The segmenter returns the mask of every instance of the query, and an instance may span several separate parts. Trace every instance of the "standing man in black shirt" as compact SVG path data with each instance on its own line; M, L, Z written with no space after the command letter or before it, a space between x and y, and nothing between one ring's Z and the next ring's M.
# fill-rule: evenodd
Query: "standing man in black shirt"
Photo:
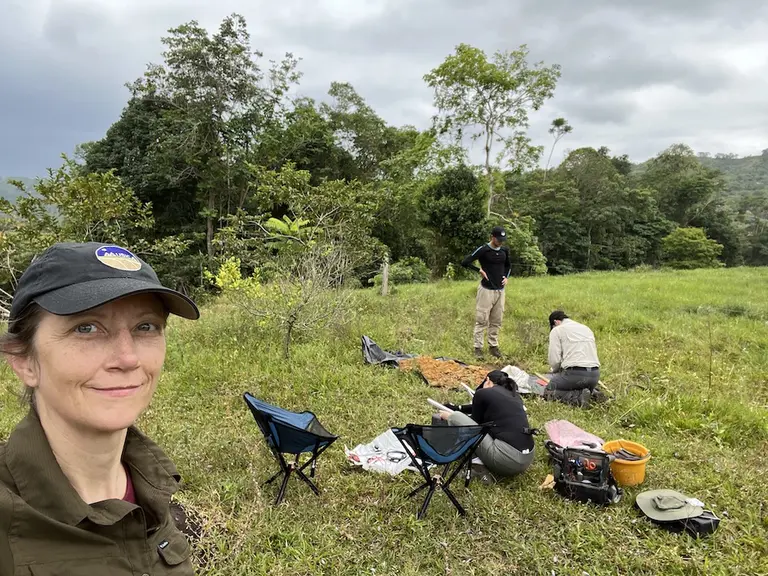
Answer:
M497 358L501 356L498 345L498 335L502 322L505 303L505 288L511 269L511 264L508 248L503 245L506 239L506 232L502 227L498 226L493 229L488 243L481 246L463 260L461 265L478 272L483 276L477 292L476 303L476 318L474 330L474 351L477 358L483 358L484 338L484 333L487 328L488 341L490 354ZM473 265L474 260L480 262L480 268Z

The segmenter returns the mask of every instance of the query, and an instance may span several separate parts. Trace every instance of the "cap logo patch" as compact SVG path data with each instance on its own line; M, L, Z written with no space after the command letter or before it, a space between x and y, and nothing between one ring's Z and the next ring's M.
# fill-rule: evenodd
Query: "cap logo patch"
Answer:
M98 260L108 266L119 270L130 271L138 271L142 266L141 261L137 258L129 251L120 247L112 245L100 247L95 253Z

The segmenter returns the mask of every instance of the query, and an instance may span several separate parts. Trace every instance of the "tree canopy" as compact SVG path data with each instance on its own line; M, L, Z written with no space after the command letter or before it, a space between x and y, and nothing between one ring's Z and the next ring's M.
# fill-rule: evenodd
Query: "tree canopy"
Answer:
M77 154L37 182L14 181L0 208L0 239L5 263L1 283L12 290L15 276L48 243L58 240L94 239L121 242L143 254L167 283L189 292L221 289L205 275L237 264L243 278L273 279L278 260L285 269L302 270L301 255L343 254L344 270L336 270L326 283L370 283L385 259L397 263L398 278L454 276L461 258L486 240L492 225L507 227L514 275L624 269L640 265L768 265L768 152L751 158L696 153L680 142L640 165L599 145L569 150L560 165L550 165L553 151L575 128L563 117L554 118L550 126L551 147L543 167L542 147L533 144L528 134L529 115L546 107L561 75L560 65L531 62L528 46L489 54L463 43L423 77L433 91L438 113L426 129L391 125L343 78L330 83L326 97L316 100L299 95L301 61L289 52L279 61L264 62L262 54L252 47L245 19L233 13L212 33L193 20L167 31L161 62L149 65L143 76L128 83L127 105L101 140L81 144ZM475 138L483 142L483 163L473 166L468 147ZM685 259L685 251L702 255Z

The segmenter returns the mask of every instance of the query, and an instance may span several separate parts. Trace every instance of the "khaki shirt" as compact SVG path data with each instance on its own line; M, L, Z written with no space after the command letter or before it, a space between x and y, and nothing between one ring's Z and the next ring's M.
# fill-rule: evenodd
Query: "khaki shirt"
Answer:
M122 500L113 499L87 505L71 485L55 459L36 412L30 409L29 415L14 430L5 444L0 444L0 576L104 576L193 575L194 571L190 559L190 547L185 537L175 526L169 508L171 495L177 490L180 477L172 463L157 446L133 427L128 430L122 460L129 468L138 506Z
M585 368L600 367L594 335L590 328L584 325L566 318L562 323L551 330L549 338L549 351L548 360L553 372L557 372L572 367L581 367Z

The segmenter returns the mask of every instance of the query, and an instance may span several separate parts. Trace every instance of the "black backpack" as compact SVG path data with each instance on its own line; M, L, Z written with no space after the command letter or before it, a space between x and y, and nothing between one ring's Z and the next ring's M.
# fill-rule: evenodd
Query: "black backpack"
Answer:
M616 482L610 470L611 455L599 449L563 447L547 439L545 446L550 456L550 461L552 465L556 491L566 498L583 502L592 502L596 504L605 505L618 503L622 499L623 492Z

